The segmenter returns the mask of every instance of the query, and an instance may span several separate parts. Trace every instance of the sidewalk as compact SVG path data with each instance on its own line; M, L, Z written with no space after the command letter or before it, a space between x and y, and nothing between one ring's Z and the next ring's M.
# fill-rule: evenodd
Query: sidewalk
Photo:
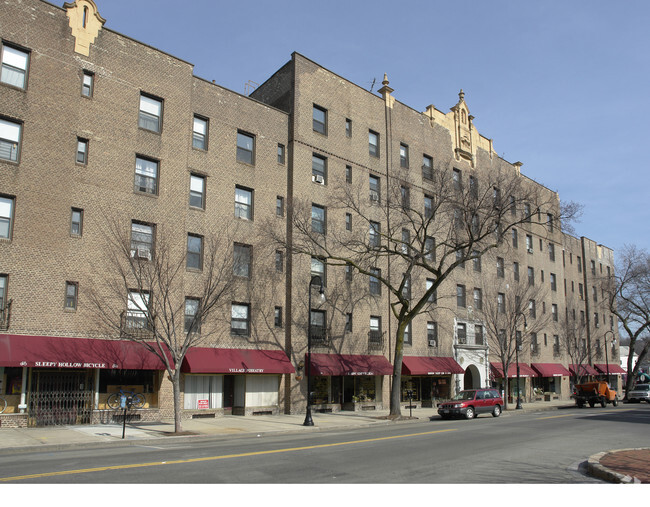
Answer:
M314 427L303 426L305 415L224 416L211 419L192 419L183 421L183 435L175 435L173 421L126 424L125 438L122 439L123 427L121 423L90 425L56 426L37 428L0 428L0 455L8 455L45 450L52 451L80 448L99 448L138 445L154 445L162 440L180 442L196 441L202 439L230 439L254 435L258 436L279 433L299 433L381 425L410 423L414 419L404 419L392 422L384 417L388 415L388 410L368 412L341 412L324 414L313 413ZM635 450L630 459L629 454L618 454L624 451L604 452L589 458L590 473L610 482L625 482L625 476L629 476L627 482L634 482L633 477L637 470L650 470L650 450ZM513 417L520 413L527 413L559 410L574 407L573 401L524 403L522 410L515 410L511 404L501 417ZM421 421L439 417L436 408L421 408L412 410L413 418ZM648 473L637 475L637 482L650 482ZM402 409L402 417L409 417L409 410ZM482 418L491 416L481 414Z

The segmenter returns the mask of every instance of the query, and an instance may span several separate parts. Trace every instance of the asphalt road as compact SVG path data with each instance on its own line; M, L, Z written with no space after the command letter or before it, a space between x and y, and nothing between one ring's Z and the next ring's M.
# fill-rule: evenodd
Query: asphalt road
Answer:
M79 449L46 453L32 453L0 457L0 482L18 484L110 484L114 483L189 484L197 483L218 484L354 484L363 483L386 484L564 484L601 482L580 473L579 466L589 455L605 450L645 446L649 444L650 405L620 405L615 408L574 408L550 412L506 414L498 418L482 415L474 420L425 420L350 430L198 441L184 444L161 441L149 445L100 449Z

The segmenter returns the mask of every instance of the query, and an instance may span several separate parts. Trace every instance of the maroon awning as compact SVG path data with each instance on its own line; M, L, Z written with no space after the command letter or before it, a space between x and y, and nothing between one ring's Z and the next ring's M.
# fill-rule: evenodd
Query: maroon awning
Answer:
M337 376L342 375L390 375L394 372L391 364L384 356L374 355L352 355L330 354L315 354L311 353L311 371L311 375Z
M281 350L202 348L189 348L182 364L181 371L187 373L211 373L244 374L256 373L277 374L294 373L294 368L286 354Z
M451 357L408 356L404 356L402 362L402 373L406 375L428 375L451 374L460 374L464 373L464 369Z
M520 373L519 377L537 377L539 376L528 364L524 363L519 363ZM501 363L492 362L490 363L491 373L493 378L503 378L503 369ZM508 368L508 378L517 378L517 372L516 363L514 364L510 364Z
M544 377L571 376L571 373L563 365L556 363L531 363L532 368L539 373L539 376Z
M594 364L595 369L599 371L602 374L607 374L609 368L609 374L624 374L628 373L619 365L614 363L607 364L606 362L602 364Z
M12 335L0 335L0 366L11 367L79 368L164 370L165 366L157 356L148 350L140 343L128 341L40 336Z
M587 364L582 364L584 365L580 365L580 374L581 376L586 375L594 375L592 376L598 375L598 372L591 366ZM574 364L569 364L569 370L572 375L576 375L576 365Z

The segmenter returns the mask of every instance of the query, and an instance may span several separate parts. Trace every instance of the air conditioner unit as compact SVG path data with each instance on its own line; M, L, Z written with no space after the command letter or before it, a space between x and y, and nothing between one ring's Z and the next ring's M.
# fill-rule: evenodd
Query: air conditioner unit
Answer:
M531 254L533 253L533 249L531 248L527 248L527 252Z
M324 177L321 175L313 175L312 177L312 181L313 181L320 184L324 184Z
M428 344L429 344L430 347L437 347L437 340L429 340Z
M149 248L145 247L137 247L136 252L135 250L136 257L142 259L151 260L151 252Z
M379 194L376 192L371 192L370 195L370 200L376 202L380 201L379 200Z

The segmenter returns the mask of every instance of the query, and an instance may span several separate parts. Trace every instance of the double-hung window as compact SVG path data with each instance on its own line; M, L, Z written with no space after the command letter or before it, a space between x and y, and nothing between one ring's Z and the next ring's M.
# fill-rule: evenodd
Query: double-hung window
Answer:
M17 162L19 152L22 128L22 124L0 118L0 159L2 159Z
M154 244L154 226L150 224L136 222L134 221L131 226L131 240L130 249L131 257L147 260L151 260Z
M231 334L238 336L248 336L250 333L250 304L232 303L231 310Z
M403 168L407 168L408 170L409 164L409 149L407 145L402 143L400 145L400 167Z
M82 96L90 98L93 96L94 88L94 73L87 71L83 71L82 80L82 86L81 90Z
M465 285L459 284L457 286L457 306L460 307L465 308L466 306L466 290Z
M277 158L278 164L284 165L285 163L285 149L284 145L280 144L278 144L277 149Z
M204 209L205 205L205 188L206 178L202 176L191 174L190 177L190 185L189 206Z
M320 259L316 257L311 257L310 274L311 277L319 277L323 286L327 286L326 279L326 266L324 262Z
M324 207L312 204L312 210L311 214L312 222L312 232L320 234L326 234L326 211Z
M208 130L208 121L205 119L194 115L193 122L193 136L192 138L193 148L195 148L203 150L207 150Z
M429 180L433 180L433 162L432 157L423 154L422 167L422 177Z
M184 332L187 334L194 334L199 335L201 330L200 316L198 317L200 302L200 300L195 298L185 298L184 321Z
M369 133L369 152L370 156L376 157L378 158L380 153L379 140L379 134L375 132L370 130Z
M77 138L77 143L76 162L79 164L86 165L88 161L88 147L89 143L87 139Z
M135 290L130 290L128 296L126 317L125 324L127 329L131 329L142 330L150 328L148 321L149 311L149 293Z
M203 252L203 237L195 234L188 234L187 239L187 247L186 264L187 268L199 270L202 270Z
M78 282L66 282L66 286L65 301L64 305L65 309L72 310L76 310L77 306Z
M27 73L29 61L29 53L11 46L4 44L2 46L2 67L0 75L0 82L23 89L26 87L27 79Z
M136 156L135 175L135 191L156 195L158 192L158 162L154 160Z
M374 248L381 246L381 238L380 234L381 228L381 224L378 222L370 221L369 230L369 247Z
M327 135L327 110L315 105L313 107L313 130L321 134Z
M81 236L83 228L83 210L78 208L71 208L71 219L70 234L73 236Z
M379 278L381 275L381 270L377 268L370 268L369 286L370 294L375 295L381 295L381 284Z
M429 321L427 324L427 339L429 347L437 347L438 343L438 335L437 322L433 321Z
M234 254L233 275L241 277L250 278L251 274L251 254L252 248L250 245L238 244L234 244Z
M372 175L369 175L369 182L370 202L380 202L380 178Z
M253 220L253 191L242 187L236 187L235 192L235 217L249 220Z
M4 274L0 274L0 324L6 326L6 316L4 313L6 306L7 300L6 296L8 275Z
M327 175L326 173L327 165L327 158L312 154L312 181L321 184L325 184Z
M425 220L429 220L434 218L434 199L433 197L428 195L424 195L424 216Z
M252 165L254 165L255 161L255 139L252 135L242 132L237 132L237 146L236 159L241 162Z
M139 120L138 127L148 130L159 133L161 132L162 122L162 110L163 104L162 100L147 95L141 94L140 99Z
M0 195L0 238L11 239L12 231L15 201L13 197L4 196Z

